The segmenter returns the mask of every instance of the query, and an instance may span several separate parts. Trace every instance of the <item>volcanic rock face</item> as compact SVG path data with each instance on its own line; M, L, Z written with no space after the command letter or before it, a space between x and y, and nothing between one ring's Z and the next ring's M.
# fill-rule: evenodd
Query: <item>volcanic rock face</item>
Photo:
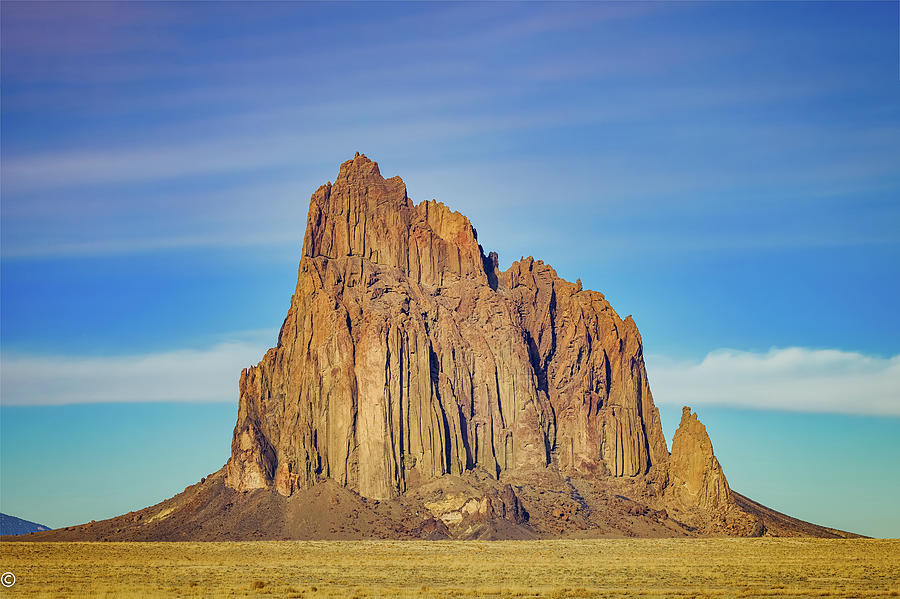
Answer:
M689 407L684 407L680 424L674 436L669 466L669 483L667 489L668 494L684 507L712 511L724 508L731 502L731 493L719 462L713 453L713 449L705 427L691 411Z
M468 219L434 200L413 205L400 178L383 179L375 162L359 155L341 165L336 182L320 187L312 196L296 289L275 348L269 350L258 365L241 373L239 411L225 483L236 490L272 487L286 497L327 477L369 498L388 499L432 478L479 469L495 478L549 467L566 474L629 477L646 473L652 466L667 462L668 453L644 367L641 339L632 318L621 319L601 294L560 279L551 267L527 257L498 272L495 254L486 258Z

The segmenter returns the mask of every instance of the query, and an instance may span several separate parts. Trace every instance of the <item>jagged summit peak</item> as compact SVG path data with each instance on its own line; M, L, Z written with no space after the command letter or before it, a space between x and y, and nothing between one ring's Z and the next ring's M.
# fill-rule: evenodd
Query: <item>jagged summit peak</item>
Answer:
M452 280L473 279L487 283L487 277L475 231L466 217L433 200L412 205L401 177L383 178L376 162L358 153L354 158L343 163L334 185L321 187L311 198L303 255L312 258L342 259L346 257L358 257L371 264L397 269L420 285L440 286Z
M698 420L696 413L692 412L691 408L688 406L683 406L682 411L682 415L680 423L680 426L684 426L689 419Z
M377 162L369 159L366 155L357 152L353 158L342 163L339 170L338 181L342 180L369 179L380 180L384 179L381 173Z
M720 465L714 454L706 428L688 406L683 406L681 422L673 438L669 472L671 481L669 492L683 505L688 508L719 509L725 506L731 501L730 490Z
M683 406L682 410L682 414L679 427L689 427L697 431L702 431L703 437L704 435L708 443L709 439L706 433L706 427L700 421L697 413L688 406Z
M712 445L705 426L700 421L696 412L693 412L689 406L683 406L681 420L678 428L676 432L676 439L679 435L687 437L691 437L693 442L701 447L704 454L713 455ZM674 444L675 440L673 438L673 453L675 449Z

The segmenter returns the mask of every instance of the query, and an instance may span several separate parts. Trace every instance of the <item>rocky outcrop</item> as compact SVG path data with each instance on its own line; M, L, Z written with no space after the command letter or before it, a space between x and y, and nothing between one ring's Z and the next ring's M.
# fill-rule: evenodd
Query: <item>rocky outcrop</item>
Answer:
M501 490L483 494L468 492L449 493L439 499L425 502L424 505L435 518L439 519L451 529L464 529L468 533L483 525L502 520L515 524L525 524L529 516L510 485L505 485ZM465 534L456 536L469 536Z
M683 409L680 424L674 436L669 464L669 477L667 493L676 504L687 509L699 509L708 512L719 511L729 506L733 501L729 487L721 467L713 452L712 446L705 427L686 405Z
M586 475L632 476L646 472L649 465L663 462L668 454L657 410L653 403L643 361L641 338L632 317L621 320L601 293L582 289L580 280L574 284L560 279L552 268L529 257L514 263L500 277L501 285L520 314L527 348L541 391L547 393L555 414L556 434L554 457L560 469Z
M225 483L236 490L272 487L285 496L327 478L370 498L387 499L432 478L479 469L493 477L549 467L572 474L623 477L640 475L669 458L659 419L648 385L640 336L631 317L622 320L601 294L559 278L551 267L527 257L499 273L496 254L485 255L469 220L438 202L411 203L401 178L383 179L376 163L361 155L341 165L336 181L320 187L311 198L297 285L275 348L269 350L258 365L242 371L238 415Z

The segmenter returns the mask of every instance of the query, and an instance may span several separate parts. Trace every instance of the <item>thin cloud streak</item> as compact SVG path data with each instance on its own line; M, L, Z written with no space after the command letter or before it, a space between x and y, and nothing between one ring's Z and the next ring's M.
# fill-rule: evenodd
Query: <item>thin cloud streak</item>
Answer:
M763 410L900 416L900 355L886 358L853 352L792 347L760 353L722 349L711 352L701 361L686 361L658 355L646 357L655 400L660 404L733 406ZM32 406L84 403L174 401L193 402L234 401L237 396L237 381L241 369L257 362L274 341L271 330L231 336L235 340L222 342L206 349L183 349L129 356L99 357L51 356L6 353L2 358L2 405Z
M783 411L900 416L900 355L882 357L832 349L821 350L798 347L789 347L761 353L723 349L710 352L701 362L670 359L664 356L647 356L648 370L655 401L660 404L699 405L703 404Z
M199 245L239 245L266 237L266 221L274 238L290 236L283 222L299 223L293 236L301 236L306 197L356 150L363 151L426 195L446 201L489 229L491 212L528 207L526 226L540 231L548 225L547 194L565 184L565 204L584 221L622 234L631 248L662 236L645 225L665 215L672 231L690 232L691 240L675 239L677 246L739 247L895 243L897 215L879 199L860 197L875 192L887 196L897 185L896 162L900 152L891 111L859 91L872 88L871 73L774 70L753 62L737 77L725 65L760 54L758 31L718 26L688 38L660 25L658 13L703 13L698 5L623 4L593 5L457 5L396 11L359 6L336 21L310 5L285 5L260 13L232 5L207 17L240 24L210 36L198 35L187 16L206 15L199 6L91 6L80 22L71 7L6 5L4 11L35 31L62 29L71 37L95 37L95 31L132 35L143 23L168 35L138 44L142 51L162 42L169 52L118 52L86 48L88 58L65 55L34 70L31 38L5 37L5 139L2 164L3 255L123 253ZM246 180L303 180L290 209L278 191L263 197ZM42 137L8 126L45 112L53 122ZM9 63L48 78L49 85L27 84L9 73ZM821 110L859 96L866 111ZM122 68L137 82L122 86L103 73ZM593 25L612 20L605 35L591 35ZM774 30L772 55L787 39ZM55 69L74 68L71 86ZM105 49L118 49L118 40L103 37ZM812 205L822 197L834 198L826 206ZM642 36L623 35L629 25ZM334 48L333 39L354 40Z
M765 91L754 98L736 88L726 91L673 89L638 103L609 105L604 107L572 105L563 111L547 108L504 112L501 116L485 111L465 114L428 115L412 120L402 112L405 102L382 102L373 106L368 101L310 104L298 108L268 109L217 117L204 125L210 131L232 131L231 135L211 134L186 144L181 132L177 139L100 150L82 149L5 156L3 164L4 191L8 193L104 184L123 184L284 166L320 154L323 140L333 147L352 144L352 140L389 140L398 131L406 131L396 144L446 142L494 133L534 131L549 128L643 120L650 114L658 116L686 110L770 100L778 96ZM373 124L331 127L328 120L340 120L340 114L371 114L372 110L381 112L381 118ZM805 144L803 135L778 138L782 148ZM759 135L756 127L731 132L736 135ZM896 150L896 143L889 142L878 150ZM827 137L827 131L818 130L817 138ZM778 93L792 95L797 92L796 88ZM883 175L884 169L880 164L873 168ZM479 97L474 94L468 97L474 101ZM437 101L432 93L427 98ZM814 175L821 176L821 168Z
M139 239L117 239L51 244L22 245L3 251L3 259L25 259L49 257L61 257L114 256L196 248L229 248L252 247L269 248L285 251L296 248L299 254L299 245L302 241L302 235L287 233L279 234L265 233L267 234L237 236L233 235L222 235L166 237Z
M241 340L232 342L224 342L203 350L185 349L130 356L102 357L42 356L15 354L2 356L2 404L8 406L26 406L121 402L210 402L237 401L240 370L258 362L270 345L257 341Z

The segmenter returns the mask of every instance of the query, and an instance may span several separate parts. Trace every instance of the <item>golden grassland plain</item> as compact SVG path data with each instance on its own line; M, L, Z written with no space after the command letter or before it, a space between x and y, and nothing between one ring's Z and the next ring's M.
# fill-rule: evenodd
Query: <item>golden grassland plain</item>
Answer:
M0 590L4 597L141 596L257 596L290 597L595 597L618 596L711 597L797 596L858 597L900 595L900 540L760 539L625 539L481 542L371 541L123 543L0 543L0 569L16 574L15 586Z

